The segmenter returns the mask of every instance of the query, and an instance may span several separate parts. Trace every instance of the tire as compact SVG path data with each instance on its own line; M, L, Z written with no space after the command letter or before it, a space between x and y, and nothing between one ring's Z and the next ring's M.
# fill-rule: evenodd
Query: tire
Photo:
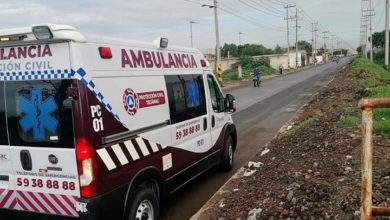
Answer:
M221 163L220 165L222 170L225 171L229 171L233 168L234 154L232 137L229 135L226 139L224 143L224 145L222 153Z
M159 202L156 195L151 189L147 188L137 188L131 203L130 207L129 214L126 219L127 220L158 220L159 218Z

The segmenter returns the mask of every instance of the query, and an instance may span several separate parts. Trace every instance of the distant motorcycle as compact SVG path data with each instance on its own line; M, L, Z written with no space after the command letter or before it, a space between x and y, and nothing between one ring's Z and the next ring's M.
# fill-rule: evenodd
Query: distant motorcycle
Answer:
M259 87L261 83L260 77L258 76L253 76L253 86L255 87Z

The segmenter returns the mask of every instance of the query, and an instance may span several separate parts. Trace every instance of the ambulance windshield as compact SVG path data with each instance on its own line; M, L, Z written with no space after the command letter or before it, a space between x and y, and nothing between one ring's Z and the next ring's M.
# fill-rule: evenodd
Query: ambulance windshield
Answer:
M71 80L37 80L35 81L15 81L3 83L5 100L8 133L10 145L15 146L57 147L66 148L70 148L74 147L72 111L72 100L66 94L67 89L71 84ZM4 125L3 121L0 118L0 122ZM1 115L1 106L0 108L0 117Z

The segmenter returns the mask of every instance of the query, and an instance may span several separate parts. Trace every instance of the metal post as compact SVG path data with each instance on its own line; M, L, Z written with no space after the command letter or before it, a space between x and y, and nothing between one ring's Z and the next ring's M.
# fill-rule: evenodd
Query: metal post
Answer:
M361 166L362 174L362 183L361 190L362 188L361 197L362 204L361 211L361 220L371 220L372 216L372 159L373 151L372 153L373 133L373 108L365 108L362 115L362 157L361 155L362 162Z
M388 70L389 66L389 0L386 0L386 4L385 9L386 13L385 20L385 65Z
M361 155L361 168L362 172L361 195L361 220L371 220L373 216L390 216L390 208L380 207L372 207L372 197L373 175L373 108L390 108L390 98L378 98L376 99L365 99L361 100L359 104L363 111L362 116L362 121L361 128L362 132Z
M239 38L239 46L241 46L241 36L243 33L242 32L238 32Z

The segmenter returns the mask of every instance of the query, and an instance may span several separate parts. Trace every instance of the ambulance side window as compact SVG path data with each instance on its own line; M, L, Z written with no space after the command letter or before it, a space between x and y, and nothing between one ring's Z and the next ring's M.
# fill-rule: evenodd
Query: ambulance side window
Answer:
M170 110L171 122L173 124L194 118L201 116L206 114L206 106L204 86L203 79L202 75L169 75L164 77L166 82Z
M0 145L8 145L8 141L6 127L6 120L5 109L5 105L4 98L5 100L4 91L4 82L0 82Z
M212 75L208 75L207 77L211 100L212 105L214 112L224 112L224 101L222 93L219 88L217 83Z
M6 97L6 110L8 121L8 129L10 141L10 145L15 146L50 147L73 148L74 144L72 106L72 100L66 94L66 90L71 84L71 80L37 80L35 81L14 81L5 83Z

